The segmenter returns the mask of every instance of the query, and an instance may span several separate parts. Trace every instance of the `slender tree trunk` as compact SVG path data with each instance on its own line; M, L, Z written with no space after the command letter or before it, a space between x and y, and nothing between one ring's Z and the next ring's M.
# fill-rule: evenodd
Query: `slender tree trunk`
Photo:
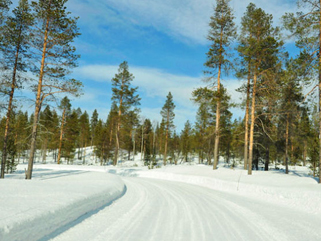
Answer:
M113 165L116 166L118 162L118 153L120 148L119 135L120 128L121 124L121 117L122 113L121 108L122 110L123 97L122 99L123 95L122 97L121 95L119 103L119 108L117 121L116 134L115 132L116 141L116 145L115 149L114 160ZM124 85L124 80L122 80L121 91L123 91Z
M1 173L0 178L4 178L5 167L6 163L7 155L7 148L9 132L9 128L10 118L12 110L12 105L13 99L16 83L16 75L18 62L20 50L20 45L19 43L16 49L15 60L13 72L12 76L11 89L9 96L9 102L8 106L7 115L6 121L4 138L2 155L1 168Z
M251 78L250 69L251 65L249 61L248 67L248 71L249 71L248 75L247 90L246 108L245 119L245 129L244 154L244 170L247 170L248 168L248 147L249 149L248 142L248 131L249 123L248 125L249 119L249 113L250 95L250 82Z
M43 44L42 57L39 75L38 85L37 92L35 107L34 117L32 131L31 140L30 157L29 155L28 169L26 175L26 179L30 179L32 178L32 174L34 158L36 147L37 130L38 124L39 113L41 109L42 100L41 99L42 89L42 85L44 72L45 62L47 47L47 43L49 27L49 16L46 21L46 27L44 35L44 40ZM50 0L49 5L51 5L51 1Z
M289 138L289 117L288 115L290 114L287 114L286 125L286 138L285 153L285 166L286 168L285 173L288 174L288 144L289 140L288 142Z
M216 125L215 134L214 153L214 159L213 168L214 170L218 168L217 167L219 159L219 149L220 131L220 117L221 99L221 95L220 97L221 92L220 90L221 88L220 83L221 69L222 65L221 60L218 67L217 86L217 93L219 97L218 98L216 112ZM221 29L220 38L220 50L224 49L223 48L222 44L223 38L223 28ZM220 53L220 58L222 54L223 53Z
M316 175L316 162L314 162L313 165L313 177L317 176Z
M62 119L60 134L60 139L59 144L58 155L57 164L60 164L61 154L62 145L63 133L64 129L65 115L66 109L64 109Z
M270 163L269 154L270 154L269 150L269 146L267 146L266 149L266 156L265 165L265 169L263 170L268 171L269 169L269 161Z
M214 170L217 169L219 154L219 148L220 130L220 115L221 97L219 96L218 103L217 101L216 116L215 138L214 149L214 157L213 168ZM218 81L218 95L221 95L220 94L220 82L219 80L220 76L220 72L221 70L219 68Z
M252 98L251 113L251 118L250 133L249 152L248 175L252 175L252 171L253 153L254 133L255 117L255 105L256 93L256 89L257 75L255 72L253 80Z

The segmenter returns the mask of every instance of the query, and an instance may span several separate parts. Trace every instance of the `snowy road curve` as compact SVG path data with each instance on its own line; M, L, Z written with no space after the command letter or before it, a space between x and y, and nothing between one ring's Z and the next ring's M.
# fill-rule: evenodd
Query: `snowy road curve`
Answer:
M249 241L270 240L292 240L321 240L321 218L284 207L273 205L260 201L220 192L202 187L182 183L150 179L125 177L124 181L127 187L127 193L114 203L76 225L72 227L67 227L66 231L50 239L57 241L89 241L105 241L109 240L118 241L124 241L128 240L139 241L153 240L158 241L172 241L181 240L185 241L216 240L244 240Z

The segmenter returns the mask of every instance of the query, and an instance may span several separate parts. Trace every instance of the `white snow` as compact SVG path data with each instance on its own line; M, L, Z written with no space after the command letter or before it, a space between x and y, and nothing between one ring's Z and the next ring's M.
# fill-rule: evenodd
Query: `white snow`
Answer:
M309 171L307 167L291 167L290 174L286 176L281 170L273 170L268 172L254 171L252 176L248 176L244 170L221 167L213 172L212 166L192 165L168 166L151 170L138 164L131 168L128 162L123 167L68 165L47 164L43 165L35 164L34 179L30 181L23 180L25 165L20 165L17 174L7 175L5 180L0 180L0 189L2 193L0 200L0 241L25 240L59 240L74 241L137 240L167 240L245 240L249 241L264 240L321 240L321 187L314 178L308 175Z
M124 194L125 188L123 181L117 176L104 173L79 171L57 171L45 169L35 169L34 174L34 179L30 180L16 179L6 179L0 181L0 189L2 193L0 200L0 205L1 209L0 216L0 241L26 240L30 241L39 239L49 235L60 227L65 226L87 214L105 206Z

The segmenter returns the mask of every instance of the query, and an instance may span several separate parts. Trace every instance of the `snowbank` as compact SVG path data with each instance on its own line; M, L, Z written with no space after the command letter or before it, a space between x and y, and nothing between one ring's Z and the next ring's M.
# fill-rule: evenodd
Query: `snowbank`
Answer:
M55 171L46 169L34 169L34 177L31 181L15 179L16 177L23 179L23 172L19 175L8 175L6 179L0 181L0 189L4 195L1 195L0 202L0 241L29 240L47 240L46 236L53 236L53 234L62 232L67 228L79 223L83 219L93 214L123 195L126 191L126 187L120 178L114 175L104 173L66 170Z
M219 191L233 193L249 197L258 198L273 203L279 204L299 210L314 214L321 214L321 185L317 183L315 179L307 175L309 171L307 167L292 167L292 171L287 175L279 171L271 171L267 172L261 171L254 171L252 176L247 175L247 171L239 169L220 168L214 171L211 166L198 165L200 166L169 166L148 171L140 171L135 174L140 177L151 178L188 183L205 187Z

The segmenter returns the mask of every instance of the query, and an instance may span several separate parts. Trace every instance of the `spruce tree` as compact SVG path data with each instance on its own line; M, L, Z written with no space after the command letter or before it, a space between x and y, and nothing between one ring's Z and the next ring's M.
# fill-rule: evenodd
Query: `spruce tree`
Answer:
M75 155L76 144L79 134L79 119L77 111L73 109L70 114L66 116L66 121L64 129L64 136L62 144L62 157L64 157L66 161L67 159L67 164L73 164L73 162Z
M131 83L135 77L129 72L128 63L124 60L119 67L118 72L112 80L112 87L113 85L112 92L113 92L112 97L112 101L114 101L117 107L118 111L116 122L115 136L116 142L114 154L114 160L113 165L117 165L118 159L118 154L120 147L120 131L122 127L124 117L131 109L131 108L140 104L140 100L139 95L135 95L138 87L132 88Z
M234 22L233 23L234 18L232 10L229 6L230 0L216 0L216 7L214 11L214 14L211 18L210 25L209 23L210 28L208 36L208 40L212 42L209 50L207 54L207 59L204 65L209 69L205 73L210 75L209 81L214 82L216 76L216 89L217 95L216 118L215 136L214 153L214 158L213 169L216 169L218 164L219 152L220 129L221 127L220 123L221 101L221 77L223 70L227 71L233 67L232 61L228 60L230 59L231 52L229 52L229 47L236 37L236 28ZM217 77L216 75L217 70Z
M192 127L189 121L186 121L184 125L184 129L182 130L180 139L181 145L182 153L184 157L186 163L188 160L188 155L191 151L191 143Z
M36 23L31 35L34 55L35 61L32 70L38 77L38 81L34 89L36 93L35 107L33 125L32 129L30 154L26 179L31 179L33 166L34 156L36 145L37 132L39 115L43 101L47 98L52 97L58 93L71 93L77 95L82 85L78 80L66 78L72 68L77 66L77 60L80 56L75 53L76 49L72 44L75 38L79 36L77 24L77 18L69 16L72 14L66 9L67 0L40 0L37 2L32 2L32 7ZM39 60L40 65L37 64Z
M90 129L89 116L86 111L84 113L80 115L79 120L80 138L81 155L82 161L83 159L83 164L85 164L85 158L86 154L85 149L89 144L90 138Z
M42 162L44 163L46 162L47 152L48 143L52 140L51 137L53 134L52 130L54 129L53 124L53 118L51 110L49 106L47 105L45 109L40 114L39 128L40 130L40 136L42 144Z
M164 119L165 136L165 140L164 154L164 158L163 162L165 166L166 165L167 157L168 139L169 140L171 132L175 127L174 123L174 119L175 115L174 110L176 106L175 105L173 102L173 97L170 91L169 94L167 96L166 102L162 108L161 113L160 111L163 121Z
M95 144L94 151L96 158L96 162L98 157L100 159L100 163L102 166L103 162L104 152L106 139L106 135L103 121L100 118L95 125L95 130L94 134L95 138Z
M92 148L96 143L95 142L95 136L96 130L95 130L98 123L98 113L96 109L95 109L92 114L92 116L90 120L91 134L91 144Z

